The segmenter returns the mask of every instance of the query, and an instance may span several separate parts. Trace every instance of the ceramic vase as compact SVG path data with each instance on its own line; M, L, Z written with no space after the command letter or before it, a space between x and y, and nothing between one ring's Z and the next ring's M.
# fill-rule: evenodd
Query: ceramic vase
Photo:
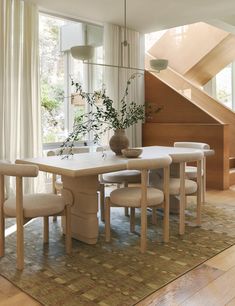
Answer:
M110 138L109 145L111 150L117 154L115 155L122 155L122 154L121 150L124 149L128 148L129 144L129 141L125 133L125 130L123 129L118 129L114 131L114 135Z

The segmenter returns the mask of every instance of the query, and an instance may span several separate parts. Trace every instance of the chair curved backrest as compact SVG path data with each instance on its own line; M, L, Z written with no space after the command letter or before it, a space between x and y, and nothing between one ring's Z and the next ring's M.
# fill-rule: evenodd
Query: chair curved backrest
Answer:
M173 163L188 162L196 161L201 160L202 160L204 156L203 152L199 151L195 151L195 152L175 153L170 153L169 155L171 156L172 160Z
M160 157L149 159L138 159L128 160L127 165L127 169L129 170L133 170L133 169L137 170L148 169L148 170L153 169L162 168L166 167L170 165L172 161L172 158L169 156L160 156Z
M105 151L110 150L110 147L106 145L104 146L100 146L96 147L96 152L101 152Z
M73 147L72 149L72 153L75 154L84 153L88 153L90 151L89 147L84 146L82 147ZM63 150L63 154L65 154L69 153L69 149L68 147L68 152L64 151Z
M62 155L66 155L72 153L72 154L87 153L90 151L89 147L83 146L79 147L74 147L70 148L70 147L63 148L63 150ZM54 150L50 150L47 152L47 156L50 156L61 155L61 151L62 149L60 148L58 148Z
M201 181L202 171L202 163L204 156L203 152L197 151L196 152L178 153L171 153L170 155L172 159L172 162L176 164L178 163L180 165L179 168L179 172L177 175L177 169L173 168L171 173L173 176L180 177L181 181L182 185L184 180L185 175L185 171L186 163L189 162L197 162L197 170L196 168L197 174L197 182Z
M208 150L210 149L210 145L206 143L196 142L174 142L174 147L178 147L191 148L204 149L208 149Z
M2 161L0 161L0 175L12 176L17 177L37 177L38 175L39 170L38 166L34 165L20 165L12 164L8 162Z
M47 151L47 154L45 155L50 156L55 156L56 154L56 150L51 150Z

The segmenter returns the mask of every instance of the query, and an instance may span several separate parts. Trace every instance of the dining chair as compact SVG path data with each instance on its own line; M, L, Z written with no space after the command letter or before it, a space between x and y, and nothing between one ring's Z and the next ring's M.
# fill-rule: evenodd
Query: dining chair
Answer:
M168 156L151 159L136 159L127 161L127 170L138 170L141 174L141 187L125 187L117 189L111 192L109 197L105 197L105 239L107 243L111 240L110 225L110 207L130 207L131 209L130 230L134 231L134 214L135 208L140 208L141 212L141 228L140 249L142 253L146 251L147 243L147 207L155 207L159 205L163 205L164 213L164 218L163 227L164 231L163 238L164 242L169 242L169 166L171 162L171 158ZM151 187L148 187L148 170L158 168L163 168L164 174L164 186L163 191L159 189Z
M141 175L140 171L134 170L122 170L124 171L119 171L107 173L100 175L99 176L99 180L100 186L99 190L100 194L100 213L101 219L104 223L105 217L105 184L117 184L117 188L120 188L122 184L124 187L128 187L129 184L139 184L141 181ZM97 152L103 152L103 147L97 147ZM125 207L125 215L128 216L128 207Z
M209 144L205 143L197 142L175 142L174 145L174 147L179 147L192 148L204 150L209 150L210 148ZM204 157L202 161L202 202L205 203L206 191L206 158L204 154ZM186 170L185 170L187 178L192 179L196 179L197 177L197 167L193 166L186 165Z
M186 200L186 196L191 195L196 195L197 200L196 217L196 222L197 226L201 226L201 180L202 162L204 155L202 152L192 152L188 153L175 153L170 155L172 159L172 164L179 165L179 169L177 177L175 172L174 177L170 177L169 184L169 192L170 196L179 197L179 234L182 235L185 233L185 214ZM185 166L187 162L197 162L197 178L196 183L194 180L190 180L186 178L185 170ZM161 178L153 185L162 190L163 190L163 179Z
M72 249L71 230L71 206L73 203L73 198L72 193L68 190L62 190L62 196L52 194L42 193L38 193L27 195L23 195L23 178L28 177L37 177L39 169L34 165L20 165L12 164L8 162L0 161L0 257L4 256L5 248L5 218L16 218L17 231L16 232L16 237L17 269L23 270L24 266L24 225L33 218L43 217L44 221L44 234L43 243L49 243L49 226L48 217L56 215L65 216L66 227L65 228L65 237L66 253L70 254ZM16 196L5 200L5 176L11 176L16 178Z

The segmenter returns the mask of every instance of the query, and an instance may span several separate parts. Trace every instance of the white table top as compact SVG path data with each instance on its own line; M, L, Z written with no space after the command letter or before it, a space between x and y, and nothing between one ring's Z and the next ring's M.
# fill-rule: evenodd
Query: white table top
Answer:
M63 159L59 156L42 157L25 159L19 159L15 162L19 164L25 163L30 164L34 164L38 165L41 171L49 172L72 177L82 176L89 175L94 175L116 171L122 170L126 170L126 163L128 159L122 156L117 156L111 151L106 151L106 158L102 158L102 152L98 152L82 153L71 156L67 159ZM158 156L162 156L169 155L173 158L174 154L181 153L194 152L203 151L198 149L175 147L152 146L150 147L143 147L143 154L138 158L153 158ZM202 152L206 155L210 155L214 154L214 150L206 150Z

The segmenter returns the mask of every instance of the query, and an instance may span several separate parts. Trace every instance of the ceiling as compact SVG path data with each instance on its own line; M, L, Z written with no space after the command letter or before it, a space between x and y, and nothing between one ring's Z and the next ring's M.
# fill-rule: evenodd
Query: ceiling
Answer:
M143 33L146 33L201 21L210 21L214 22L222 20L223 24L227 22L231 22L235 23L233 12L235 12L235 0L148 0L127 0L127 27ZM83 20L99 23L103 23L105 22L123 25L124 23L124 0L38 0L31 0L39 5L40 8L44 10L53 12Z

